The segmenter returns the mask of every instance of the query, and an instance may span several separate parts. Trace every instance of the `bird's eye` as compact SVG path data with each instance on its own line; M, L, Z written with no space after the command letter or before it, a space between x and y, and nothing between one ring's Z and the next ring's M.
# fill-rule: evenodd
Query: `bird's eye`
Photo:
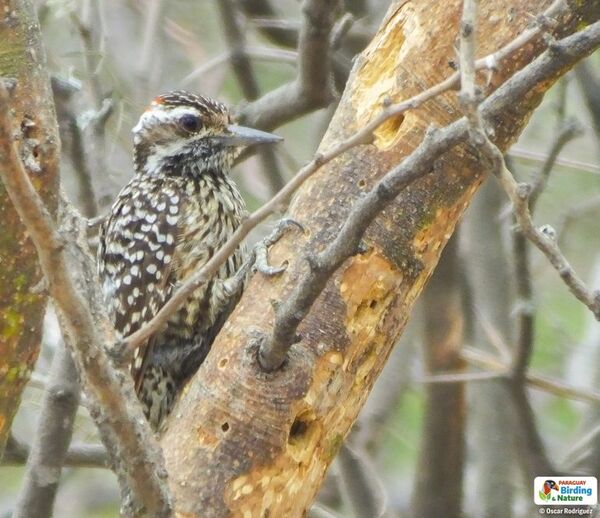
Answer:
M179 123L181 127L185 130L189 132L193 132L198 131L201 127L201 123L200 118L192 114L185 114L179 119Z

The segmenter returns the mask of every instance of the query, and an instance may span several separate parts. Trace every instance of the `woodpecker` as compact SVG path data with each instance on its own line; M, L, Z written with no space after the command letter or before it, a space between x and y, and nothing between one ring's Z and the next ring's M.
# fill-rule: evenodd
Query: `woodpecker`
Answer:
M118 335L123 338L136 331L152 318L186 279L205 264L235 231L246 215L245 204L229 173L235 159L245 146L280 141L280 137L260 131L235 125L227 108L218 101L182 91L175 91L156 97L133 129L135 175L118 196L101 228L98 252L98 269L105 300ZM234 287L244 282L245 274L239 275L247 255L244 247L240 245L209 281L200 286L169 320L166 326L135 351L130 367L137 393L151 426L157 431L170 410L179 391L204 360L216 335L239 298L242 291Z

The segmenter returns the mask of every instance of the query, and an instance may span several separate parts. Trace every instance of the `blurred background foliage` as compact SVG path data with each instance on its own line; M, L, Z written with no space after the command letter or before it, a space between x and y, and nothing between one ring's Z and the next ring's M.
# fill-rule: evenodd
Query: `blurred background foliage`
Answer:
M69 198L83 210L96 202L101 215L132 174L130 131L147 104L159 93L179 87L218 98L233 106L244 105L242 91L231 66L217 0L106 0L37 0L37 5L52 74L58 80L68 108L58 111L63 131L62 185ZM596 402L584 402L536 388L527 389L545 450L556 467L576 466L598 477L598 465L588 462L600 442L597 431L587 443L584 437L600 426L600 325L570 294L546 260L532 250L531 263L534 297L529 309L535 314L535 339L530 371L576 389ZM550 92L509 154L517 178L527 181L537 176L556 135L566 122L576 124L581 131L561 151L536 208L536 223L551 225L572 264L587 282L600 289L600 145L600 124L588 107L579 71L563 78ZM422 359L423 334L428 308L421 303L395 350L353 432L351 441L362 444L386 492L389 516L410 516L417 473L422 442L428 431L422 427L432 378ZM463 274L464 345L497 357L513 348L519 304L514 285L514 260L511 244L512 220L505 200L494 183L488 182L485 195L469 209L459 236L458 254ZM517 453L514 439L521 420L508 418L503 427L489 424L495 422L481 418L486 412L499 415L512 405L496 379L467 381L464 474L449 472L447 476L463 477L463 507L465 516L532 517L532 482L521 474L523 452ZM65 468L54 515L67 518L116 516L118 509L118 488L112 472L98 468ZM270 42L260 31L266 21L240 17L261 94L275 88L295 77L295 53ZM278 128L286 144L277 148L277 174L286 182L313 154L334 110L330 106ZM41 386L60 335L52 312L47 315L43 348L32 384L26 392L13 428L16 437L30 443L42 396ZM348 68L354 52L369 41L390 2L380 0L346 2L355 19L349 34L356 40L341 53ZM251 210L261 205L273 192L272 184L258 157L251 157L235 169L234 175ZM487 475L481 452L499 446L498 456L510 459L497 469L506 486L496 490L506 496L506 508L494 512L482 493ZM76 135L65 122L70 116L83 133L95 130L94 149L86 149L94 203L90 201L78 169ZM23 474L22 467L0 467L0 517L9 515ZM473 285L471 267L485 260L490 252L507 268L508 276ZM320 500L343 516L353 515L336 486L340 466L334 465ZM296 0L272 2L279 14L275 20L291 31L299 27L300 7ZM99 439L84 407L77 416L74 443L94 443ZM490 301L502 304L498 285L506 287L506 323L503 329L490 316ZM585 63L600 88L600 56L594 55ZM484 217L499 229L494 235L477 232ZM97 125L98 112L111 106L106 124ZM482 372L477 366L467 365L466 372Z

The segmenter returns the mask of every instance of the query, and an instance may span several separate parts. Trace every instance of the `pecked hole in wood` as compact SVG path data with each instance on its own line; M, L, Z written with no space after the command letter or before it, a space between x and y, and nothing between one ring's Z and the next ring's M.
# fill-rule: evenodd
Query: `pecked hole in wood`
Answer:
M224 433L226 433L230 430L230 426L228 422L224 422L223 424L222 422L221 428Z
M309 433L312 424L314 423L315 417L313 412L305 410L297 415L290 428L288 439L288 443L291 445L299 445Z
M218 364L219 369L221 369L225 368L228 363L228 358L225 357L221 359Z
M404 121L404 114L400 114L390 118L379 127L374 133L379 143L379 147L388 148L395 142Z

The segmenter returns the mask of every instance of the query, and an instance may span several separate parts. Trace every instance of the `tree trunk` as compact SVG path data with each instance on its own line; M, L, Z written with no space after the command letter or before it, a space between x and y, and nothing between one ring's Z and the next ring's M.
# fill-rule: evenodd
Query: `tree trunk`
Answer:
M465 442L464 437L466 416L465 383L431 383L426 386L426 400L419 460L415 475L415 486L412 506L413 518L425 518L439 516L447 518L462 518L463 470L465 462ZM465 366L460 354L464 338L464 319L461 282L463 274L461 270L457 234L444 250L439 263L423 295L424 317L424 361L428 373L461 371Z
M514 344L514 334L510 330L515 326L510 314L514 301L511 297L512 280L509 263L507 259L508 252L503 244L507 241L506 226L512 223L508 218L504 225L500 220L500 213L506 205L505 195L499 186L488 182L482 189L471 207L471 212L465 219L469 246L466 251L467 266L474 303L471 317L476 323L466 341L497 355L497 351L482 328L482 319L490 323L502 336L508 344ZM507 396L501 380L470 384L473 411L469 418L472 455L477 458L475 483L469 487L473 501L477 501L477 513L483 518L513 518L514 481L517 476L518 459L515 453L514 441L508 440L518 428L513 407L507 403Z
M293 346L283 369L266 375L257 364L255 332L269 333L273 320L272 301L283 301L308 268L304 259L309 251L319 251L334 238L356 200L390 169L415 149L430 125L443 126L460 117L456 93L449 92L377 129L373 144L355 148L323 167L297 191L288 215L305 226L306 235L289 234L270 250L272 263L289 262L286 274L272 280L255 274L235 311L216 340L212 350L175 409L162 441L172 489L180 516L223 517L227 516L298 517L309 507L332 460L355 419L404 326L410 310L436 264L441 251L481 181L482 167L472 150L462 145L438 159L431 173L410 185L372 224L364 239L370 251L347 260L327 285L299 329L301 341ZM358 57L339 107L321 144L322 151L352 134L379 113L386 100L398 101L409 98L451 75L462 1L423 0L418 2L394 1L371 45ZM551 2L544 0L486 0L480 7L478 54L483 57L523 32L533 14L541 13ZM565 70L558 70L555 76L540 83L493 120L495 142L504 150L514 141L544 93ZM498 65L488 90L495 88L544 50L538 39ZM561 32L571 32L577 25L600 15L599 2L574 2L572 9L585 17L565 16L558 21Z
M9 199L2 183L0 183L0 457L2 456L13 418L19 405L21 394L38 357L46 297L43 291L31 289L42 281L35 248L28 238L18 215ZM15 120L23 121L21 129L24 136L21 148L32 181L50 210L54 213L58 188L57 147L58 135L44 49L41 44L39 27L33 7L28 0L1 0L0 7L2 14L0 20L0 78L17 81L11 88L11 104Z

